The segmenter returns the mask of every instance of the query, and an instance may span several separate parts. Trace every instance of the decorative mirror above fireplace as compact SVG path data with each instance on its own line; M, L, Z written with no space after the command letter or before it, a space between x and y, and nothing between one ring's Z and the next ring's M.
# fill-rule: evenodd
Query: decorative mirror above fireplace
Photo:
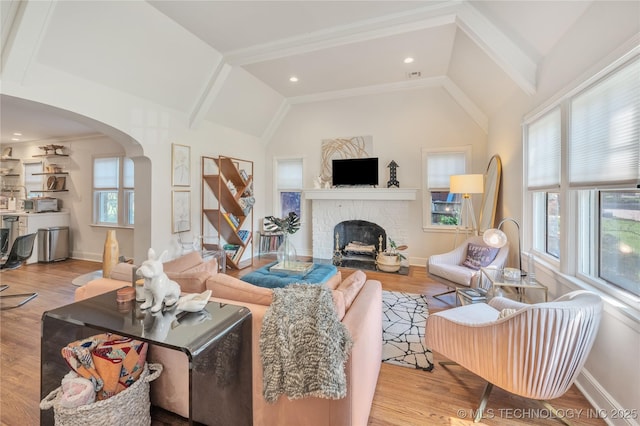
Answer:
M484 189L482 203L480 212L479 229L481 233L488 229L493 228L496 210L497 202L499 194L501 178L501 160L498 155L494 155L489 162L485 176Z

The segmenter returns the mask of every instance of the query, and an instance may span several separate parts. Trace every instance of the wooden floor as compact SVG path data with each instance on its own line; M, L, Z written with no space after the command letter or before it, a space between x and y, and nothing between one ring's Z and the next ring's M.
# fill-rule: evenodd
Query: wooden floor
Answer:
M34 425L39 423L40 379L40 321L43 312L72 302L75 288L70 281L77 276L100 269L100 263L73 260L50 264L31 264L14 271L0 271L0 283L11 287L0 294L5 295L35 291L39 293L38 297L19 308L0 311L0 376L0 424L5 425ZM369 425L471 425L472 412L476 407L485 383L459 366L444 367L437 365L431 373L383 363L369 421ZM488 417L478 424L493 425L560 425L559 420L550 418L538 403L511 395L495 387L488 403ZM385 290L421 293L428 296L430 314L451 307L431 297L445 288L427 278L424 268L412 267L408 276L367 271L368 277L380 280ZM554 400L554 406L574 416L574 423L582 425L605 425L604 421L588 415L591 406L574 386L561 398ZM154 424L168 424L185 423L161 412L154 411ZM241 271L228 271L232 275L242 275L253 270L248 268ZM255 269L270 260L264 258L253 263ZM435 362L445 360L435 353ZM352 271L343 269L343 277Z

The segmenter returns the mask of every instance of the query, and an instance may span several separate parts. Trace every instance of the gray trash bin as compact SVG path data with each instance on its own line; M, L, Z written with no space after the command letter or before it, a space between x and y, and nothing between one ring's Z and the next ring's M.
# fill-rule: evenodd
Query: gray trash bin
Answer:
M64 226L62 227L56 227L42 228L38 230L38 262L53 262L67 259L69 256L69 226Z

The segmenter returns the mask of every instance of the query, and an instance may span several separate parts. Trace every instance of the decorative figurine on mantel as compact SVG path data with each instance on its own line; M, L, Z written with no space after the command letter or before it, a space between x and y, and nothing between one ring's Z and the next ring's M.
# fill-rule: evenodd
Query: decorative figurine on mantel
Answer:
M399 188L399 182L397 179L397 167L399 167L397 163L396 162L392 160L387 167L389 167L390 171L390 179L387 183L387 188L394 186L398 188Z

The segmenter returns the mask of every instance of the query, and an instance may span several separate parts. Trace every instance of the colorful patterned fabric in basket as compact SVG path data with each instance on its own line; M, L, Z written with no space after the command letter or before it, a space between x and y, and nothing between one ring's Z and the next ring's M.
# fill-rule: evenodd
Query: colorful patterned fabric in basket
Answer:
M147 343L109 333L104 333L71 343L61 351L63 357L71 368L80 376L91 380L97 393L96 399L101 400L109 398L132 385L138 378L142 372L146 359Z
M60 405L60 399L62 392L61 386L57 388L41 401L40 408L46 410L53 407L55 426L111 425L146 426L151 425L149 383L159 377L163 369L162 364L146 364L138 380L125 390L110 398L75 408L65 408Z

